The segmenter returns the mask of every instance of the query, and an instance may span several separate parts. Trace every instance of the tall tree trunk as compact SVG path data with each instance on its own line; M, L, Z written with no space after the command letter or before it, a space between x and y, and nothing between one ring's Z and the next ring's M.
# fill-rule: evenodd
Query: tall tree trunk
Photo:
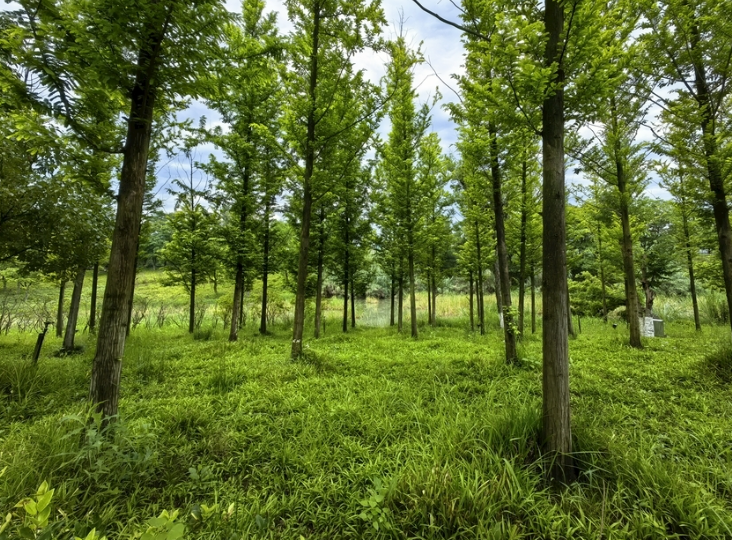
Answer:
M497 245L497 259L496 266L498 270L497 276L498 280L496 284L500 292L501 301L500 310L502 317L504 331L505 353L506 362L511 365L517 361L516 338L513 320L508 248L507 250L502 189L502 177L498 155L497 129L489 122L489 130L491 137L491 171L494 215Z
M693 256L690 233L686 211L684 210L682 214L682 218L683 230L685 238L685 244L687 259L687 266L689 274L690 290L692 300L695 326L697 331L701 331L701 327L698 303L694 271Z
M500 283L501 279L500 275L501 271L499 263L497 256L496 258L493 271L494 273L495 291L497 310L499 317L502 317L503 311L503 299L501 291L501 285ZM499 320L501 329L504 327L503 321Z
M394 269L394 265L392 264L391 282L390 293L390 325L391 327L395 326L395 282Z
M570 337L577 338L577 334L574 327L572 311L571 303L571 299L568 287L567 288L567 315L568 319L567 323L568 325L568 333Z
M66 351L73 351L75 347L75 337L78 318L81 298L86 269L82 267L78 269L77 273L74 280L74 285L66 328L64 337L63 348Z
M89 321L89 330L92 335L96 332L96 321L97 299L98 280L99 270L99 263L95 262L93 269L93 278L91 296L90 316Z
M431 281L429 271L427 274L427 289L428 311L428 325L432 326L432 298Z
M242 293L244 285L244 268L242 260L239 258L236 264L236 269L232 308L232 312L230 328L229 341L235 343L238 339L238 334L241 322L240 320L242 307Z
M647 268L647 257L644 252L642 259L641 269L642 279L642 285L645 297L645 304L644 317L653 317L653 305L655 297L655 292L651 286Z
M543 312L543 436L546 453L550 463L549 476L559 481L569 481L574 478L570 416L568 319L567 292L566 234L564 157L564 73L561 58L564 30L564 3L557 0L545 0L545 26L548 37L545 50L545 66L558 65L555 80L557 87L546 94L542 109L543 124L542 135L543 157L543 275L542 280Z
M531 296L531 322L532 334L536 334L536 319L535 284L535 268L533 264L532 264L530 280Z
M195 329L195 313L196 291L196 282L197 278L195 266L192 269L192 270L191 271L191 277L189 303L189 333L193 333ZM192 254L193 256L192 261L194 265L195 265L195 254L195 250Z
M470 326L471 332L475 330L474 319L474 288L473 273L471 269L469 272L469 312Z
M131 104L117 200L117 214L112 240L112 244L95 357L93 361L90 388L90 399L106 421L117 415L121 373L125 344L129 302L132 295L146 178L148 156L156 92L155 81L157 77L158 63L173 7L171 2L162 20L149 22L144 34L148 36L139 55L134 83L131 93Z
M637 348L642 348L638 305L639 306L635 276L635 272L633 252L633 243L630 226L629 208L627 188L622 160L616 157L616 168L620 198L620 214L622 230L622 254L626 287L626 308L630 331L630 346Z
M319 211L318 240L317 280L316 289L315 320L314 337L319 340L322 320L322 299L323 277L324 255L324 209L321 204Z
M478 267L477 270L477 292L478 296L477 300L478 306L478 313L480 332L481 336L485 334L484 294L483 272L480 233L480 228L476 220L475 225L477 258Z
M268 283L269 267L270 245L270 220L271 198L268 198L265 209L265 220L263 262L262 269L262 298L260 322L260 326L259 330L261 335L266 335L267 331L267 318L268 296Z
M416 301L415 273L414 264L413 239L411 237L411 230L410 232L408 262L409 281L410 291L410 308L411 338L418 338L417 316Z
M300 246L292 343L291 352L291 359L297 359L302 355L305 312L305 303L310 237L310 225L313 199L311 182L314 170L315 160L317 92L318 76L318 64L321 12L320 2L316 0L314 7L314 17L312 35L312 46L310 64L310 76L308 92L309 100L309 109L307 119L307 128L305 166L303 178L303 209L300 239Z
M598 246L599 266L601 285L603 312L603 319L605 323L607 323L608 317L607 296L606 289L606 281L603 255L602 234L600 225L598 221Z
M56 337L60 339L63 335L64 319L64 302L66 282L62 279L60 283L58 301L57 305L56 328Z
M525 293L526 271L526 253L528 213L527 206L527 187L528 165L525 158L522 163L521 184L521 216L520 235L519 288L518 327L519 339L523 338L524 332Z
M342 330L345 334L348 330L348 318L349 296L349 280L350 274L349 261L348 236L348 232L346 229L346 249L344 257L343 280L343 291L344 299L342 321Z
M403 288L404 283L403 276L400 262L400 273L398 285L398 331L400 334L403 330Z
M709 183L712 196L712 204L722 264L728 310L732 315L732 229L730 225L729 208L724 178L721 168L716 135L715 116L716 110L712 102L707 77L707 71L704 65L704 54L701 50L699 25L695 20L691 27L690 51L693 59L695 77L696 99L700 115L704 152ZM732 326L732 316L728 318Z
M351 306L351 327L354 328L356 327L355 304L355 285L354 287L355 282L353 270L350 277L350 284Z
M437 326L437 283L434 272L432 274L432 326Z

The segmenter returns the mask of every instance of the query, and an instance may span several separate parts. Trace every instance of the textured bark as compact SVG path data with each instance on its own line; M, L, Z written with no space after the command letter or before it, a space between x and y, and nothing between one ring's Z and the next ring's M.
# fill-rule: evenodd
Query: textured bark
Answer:
M630 346L637 348L642 348L639 315L639 304L635 276L635 270L633 252L633 243L630 226L630 220L628 204L628 197L625 174L622 161L616 158L616 170L620 200L620 216L622 231L621 246L626 288L626 309L630 332Z
M234 342L238 341L238 334L240 326L240 320L242 297L242 293L244 285L244 268L243 263L240 258L236 264L236 268L234 284L234 289L232 307L232 314L230 324L229 342Z
M395 326L395 280L393 266L392 268L391 280L390 295L390 325L391 327Z
M715 110L710 94L705 67L703 61L703 54L700 50L700 32L698 26L695 22L691 28L691 52L694 64L696 99L700 113L704 152L709 183L712 196L712 204L722 264L728 310L732 314L732 229L730 225L729 208L725 183L720 164L720 159L716 137ZM729 321L732 326L732 315Z
M527 204L527 187L528 165L525 158L522 163L521 184L521 216L520 233L519 274L519 294L518 321L518 336L520 340L524 334L525 291L526 277L526 261L527 223L528 219Z
M325 216L323 207L321 206L319 213L318 236L318 248L317 271L316 297L315 310L315 320L314 337L319 340L322 321L322 299L323 277L324 255L324 222Z
M112 244L95 357L93 361L90 388L90 399L107 421L117 415L122 364L125 345L129 303L132 295L135 275L135 265L140 229L151 132L156 93L155 80L163 40L166 34L173 4L171 4L163 20L151 21L145 29L149 37L139 54L137 71L131 94L131 108L129 116L117 202L117 214L112 240Z
M536 313L535 290L535 269L533 265L532 266L530 279L531 297L531 322L532 334L536 334Z
M312 37L312 47L310 65L310 76L308 92L310 105L307 118L307 128L305 166L303 178L303 209L300 238L300 245L292 344L291 349L291 359L297 359L302 355L305 312L305 298L307 277L310 235L310 225L313 199L311 183L314 169L316 155L315 151L316 133L316 112L317 90L319 71L318 62L321 14L320 2L316 1L313 7L314 15Z
M342 326L342 332L346 333L348 330L348 318L349 296L349 281L347 268L348 264L348 255L346 252L345 262L343 282L343 301Z
M128 306L127 320L126 325L126 337L129 337L131 330L132 319L132 315L134 307L134 301L136 285L136 280L137 270L139 259L139 237L138 240L135 252L134 266L131 293L129 297Z
M193 333L195 329L195 308L196 296L197 274L195 267L197 263L195 250L192 250L191 255L191 260L192 266L191 273L189 303L189 333Z
M269 255L270 257L270 225L271 199L268 198L265 209L265 221L263 258L262 273L262 297L260 321L260 326L259 330L261 335L266 335L267 331L267 317L268 295Z
M603 318L604 322L607 322L608 318L607 297L606 290L606 281L604 265L602 237L600 224L598 222L598 247L599 269L601 284L603 311Z
M66 282L62 280L59 287L59 294L57 306L56 325L56 337L60 338L63 336L64 320L64 302Z
M701 331L701 327L699 310L694 271L693 256L688 220L686 213L684 210L682 217L683 230L685 238L685 244L687 259L687 267L689 275L690 289L690 293L692 298L695 326L697 331Z
M400 334L403 330L403 281L403 277L401 273L401 268L400 273L398 291L398 331Z
M482 262L481 243L480 230L477 221L475 224L476 243L477 257L477 292L478 296L477 300L478 306L478 315L480 331L481 336L485 334L485 324L484 301L483 270Z
M96 332L96 321L97 299L98 282L99 268L99 264L98 262L94 264L93 271L93 276L91 296L90 316L89 321L89 330L92 335Z
M503 314L503 328L505 348L505 357L507 364L513 364L517 361L516 338L514 326L512 306L508 248L506 242L506 237L502 190L502 173L499 162L497 132L495 127L489 124L489 131L491 135L491 171L494 218L496 237L497 260L496 265L498 271L496 284L501 301L498 312Z
M409 275L410 297L410 308L411 338L417 338L418 336L416 301L415 273L414 264L414 255L412 247L412 240L410 237L410 249L408 255L408 269Z
M63 349L67 351L73 351L75 347L75 338L81 298L86 269L84 268L79 268L74 280L74 284L68 318L65 331L63 345Z
M355 307L355 292L354 281L353 270L350 277L350 284L351 306L351 328L355 328L356 324Z
M560 86L547 94L542 107L543 125L542 135L543 161L543 275L542 283L543 309L543 439L550 466L548 470L550 478L560 481L569 481L574 478L570 415L568 321L567 288L564 148L564 79L563 67L560 61L556 75L556 81ZM548 37L545 52L545 62L548 67L560 59L564 29L564 4L556 0L545 0L545 26Z
M475 330L474 319L474 287L473 274L472 269L469 273L469 312L470 326L471 332Z

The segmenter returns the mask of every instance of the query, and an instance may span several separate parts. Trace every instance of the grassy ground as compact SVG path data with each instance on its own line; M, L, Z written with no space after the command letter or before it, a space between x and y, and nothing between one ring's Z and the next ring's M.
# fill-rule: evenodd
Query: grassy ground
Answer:
M128 538L150 526L144 522L165 509L180 511L175 520L154 522L164 529L180 522L189 538L732 538L732 387L703 358L730 330L711 327L698 337L688 323L669 323L669 338L648 341L643 352L628 349L625 331L584 319L583 333L571 343L573 424L581 480L558 492L543 485L538 437L541 393L540 338L528 335L523 346L521 367L504 366L496 328L483 338L467 332L463 321L434 329L424 327L418 342L387 329L358 329L346 335L329 331L324 339L308 342L306 360L295 364L287 359L289 332L283 325L264 338L248 328L239 344L227 344L220 329L208 341L195 340L174 326L158 329L137 328L130 339L124 366L120 421L113 433L99 434L99 424L84 411L92 353L58 359L51 354L61 343L49 338L37 371L27 366L34 335L14 333L0 337L0 470L0 510L5 514L23 497L32 496L44 480L55 490L47 530L54 538L83 537L93 527L113 538Z

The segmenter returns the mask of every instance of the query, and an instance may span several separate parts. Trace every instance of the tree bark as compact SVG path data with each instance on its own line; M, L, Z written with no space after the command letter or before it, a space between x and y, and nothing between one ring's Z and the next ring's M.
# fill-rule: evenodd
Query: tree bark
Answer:
M684 209L682 216L683 231L685 238L685 243L687 259L687 266L689 274L690 292L692 299L695 327L697 331L701 331L701 327L699 310L696 287L693 260L693 256L690 233L686 212Z
M196 261L195 258L195 250L192 253L192 259L193 265L191 272L191 276L189 304L189 333L193 333L195 329L195 313L196 291L196 282L197 278L195 266Z
M536 334L536 314L535 291L535 268L533 264L532 265L531 274L530 278L531 298L531 322L532 334Z
M348 328L348 318L349 296L349 282L348 269L348 253L346 253L345 258L344 276L343 285L343 297L344 301L343 305L342 324L342 332L347 334Z
M642 286L644 290L645 300L645 304L644 317L653 317L653 305L655 297L655 291L651 288L650 280L647 269L647 257L644 252L642 259L641 273L642 275Z
M294 361L302 355L305 312L305 298L307 278L310 235L310 225L313 199L311 183L314 171L315 160L317 91L318 79L318 61L321 17L321 9L320 2L316 1L313 8L314 15L312 37L312 47L310 63L310 76L308 92L310 106L307 118L307 130L305 164L305 169L303 177L303 209L300 239L300 246L293 331L293 337L291 349L291 357Z
M522 340L524 333L525 290L526 274L526 251L528 214L527 209L527 187L528 165L525 158L522 163L521 184L521 211L519 269L519 287L518 328L518 337Z
M474 322L474 290L473 273L471 269L469 272L469 313L470 327L472 333L475 329Z
M696 99L700 113L701 124L704 152L709 183L712 194L712 204L722 264L728 310L732 315L732 229L730 225L729 208L724 178L721 169L716 136L715 117L715 109L711 99L706 70L703 61L704 56L700 50L700 31L695 20L691 28L691 53L693 60L695 77ZM732 326L732 316L728 318Z
M267 331L267 318L268 296L269 254L270 256L270 224L271 198L268 198L265 208L265 214L264 247L263 255L262 278L262 298L260 322L260 326L259 330L261 335L266 335Z
M390 295L390 325L391 327L395 326L395 282L394 269L392 264L391 282Z
M497 132L496 127L489 123L489 130L491 137L491 172L494 216L497 247L497 258L496 262L497 276L496 286L500 296L499 313L502 314L506 364L513 364L517 361L516 337L514 328L511 293L511 285L509 269L509 258L506 240L505 223L502 192L502 176L499 162Z
M319 339L320 335L322 311L322 297L323 277L324 255L324 221L325 217L323 208L321 205L319 212L318 241L317 279L316 290L315 319L314 338Z
M138 236L137 246L135 251L134 268L134 273L132 283L132 288L131 293L129 298L127 318L126 327L126 336L129 337L131 331L132 315L134 307L134 299L136 287L136 278L139 260L139 238Z
M123 357L125 345L129 303L133 290L136 256L140 230L150 141L156 92L155 80L157 75L159 58L173 7L171 2L163 19L158 21L150 21L145 29L148 36L138 57L137 70L131 94L131 104L117 202L117 214L112 240L112 244L95 357L93 361L90 388L90 399L107 422L118 413L119 390Z
M436 298L438 294L437 290L437 286L436 282L435 273L433 272L431 277L432 279L432 323L433 327L436 326Z
M485 335L485 324L484 301L483 271L482 260L481 246L479 225L476 220L475 225L477 258L478 269L477 267L477 290L478 298L477 298L480 333L481 335Z
M550 465L549 476L557 481L569 481L574 478L570 416L568 319L567 292L566 236L564 155L564 75L561 57L564 29L564 3L557 0L545 0L545 26L548 38L545 50L545 66L553 66L559 61L555 81L559 85L547 93L542 106L543 127L542 131L543 163L543 273L542 281L543 309L543 439Z
M90 316L89 321L89 330L92 335L96 332L96 320L97 298L99 267L99 262L94 264L93 271L93 276L91 296Z
M398 331L400 334L403 330L403 276L401 273L401 263L400 266L400 273L398 287Z
M427 289L428 311L428 325L432 326L432 298L431 279L428 271L426 281L427 279Z
M410 289L410 309L411 337L416 339L418 336L416 299L415 274L414 263L413 240L410 232L408 260L409 283Z
M64 319L64 302L66 282L62 279L59 289L59 294L57 306L56 327L56 337L60 339L63 335Z
M608 315L606 285L606 281L603 256L602 234L600 225L598 222L598 246L599 266L602 296L603 312L603 319L606 324L609 316Z
M355 293L354 278L354 274L353 270L351 271L350 282L351 308L351 327L354 328L356 327L355 304Z
M63 349L70 352L74 350L75 346L75 338L78 318L81 298L86 269L82 267L78 269L77 273L74 280L74 285L66 328L63 343Z
M240 326L242 295L244 284L244 269L242 260L238 258L236 266L235 280L232 307L232 313L230 325L229 341L234 342L238 341L238 334Z

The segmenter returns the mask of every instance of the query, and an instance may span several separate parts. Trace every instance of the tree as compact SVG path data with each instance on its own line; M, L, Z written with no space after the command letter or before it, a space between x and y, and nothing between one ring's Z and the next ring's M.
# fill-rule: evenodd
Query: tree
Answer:
M288 100L285 122L287 137L294 154L305 164L299 176L302 206L300 225L300 243L291 357L295 359L301 356L305 318L305 303L310 247L310 231L314 199L328 192L328 186L320 182L318 170L321 165L319 155L323 149L345 133L374 114L335 117L331 107L344 87L366 86L361 76L354 77L351 58L354 53L374 44L384 18L378 0L369 1L365 0L348 1L342 0L287 0L287 8L295 29L291 50L293 71L288 78Z
M208 209L206 201L210 194L207 179L196 178L192 152L187 148L185 154L189 162L189 171L186 179L174 179L172 182L176 189L170 189L169 193L176 197L175 211L168 216L170 228L172 232L171 239L164 247L161 254L165 264L170 283L182 283L189 294L189 321L188 332L193 333L197 326L196 313L196 287L215 277L216 269L222 257L221 241L217 234L219 226L217 216Z

